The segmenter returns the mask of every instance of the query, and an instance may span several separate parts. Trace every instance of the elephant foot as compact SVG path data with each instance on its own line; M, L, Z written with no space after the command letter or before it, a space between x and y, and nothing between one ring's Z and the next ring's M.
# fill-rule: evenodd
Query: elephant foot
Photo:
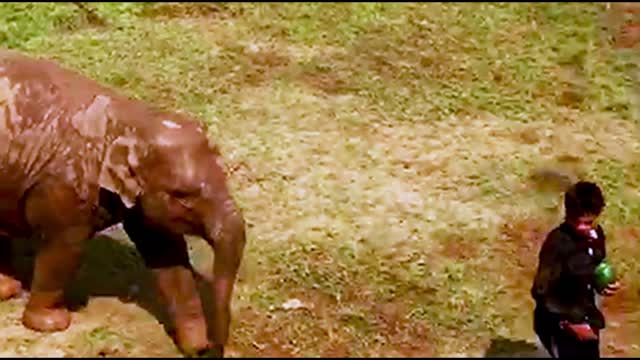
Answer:
M19 293L22 288L21 282L8 275L0 274L0 301L9 299L15 296Z
M207 336L207 331L205 319L198 319L196 320L182 321L177 324L175 333L177 345L186 356L191 357L204 355L210 351L211 345Z
M71 318L71 314L67 309L61 308L55 308L51 309L45 308L36 308L27 306L23 314L22 321L25 327L41 332L53 332L65 330L70 326Z

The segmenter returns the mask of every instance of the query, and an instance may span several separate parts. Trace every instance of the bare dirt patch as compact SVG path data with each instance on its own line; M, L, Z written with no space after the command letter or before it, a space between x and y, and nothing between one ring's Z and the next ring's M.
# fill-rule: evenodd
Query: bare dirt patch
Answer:
M103 28L107 26L106 20L98 14L94 8L82 2L73 2L73 4L77 6L83 15L86 21L89 25L94 26L99 28ZM71 30L73 29L68 29Z
M83 309L72 314L72 324L66 331L54 333L37 333L25 328L20 320L26 299L15 299L1 304L4 311L2 339L0 345L3 350L0 353L1 357L26 356L61 357L118 357L125 356L172 357L181 356L159 322L151 315L133 304L124 304L115 299L105 298L95 298Z
M243 54L246 58L248 60L249 66L244 75L245 81L248 85L258 86L282 74L290 63L290 59L273 49L262 49L249 47L251 48L243 50Z
M604 356L620 357L637 356L639 343L637 335L640 330L640 315L637 310L637 305L639 298L638 294L633 292L628 289L623 288L615 296L609 297L603 299L603 309L607 322L607 327L603 333L603 346L602 350Z
M637 305L640 300L640 292L633 282L633 275L628 273L621 273L622 288L615 296L603 298L603 309L607 322L607 327L603 333L603 355L614 357L631 357L640 355L640 343L637 336L640 331L640 314ZM614 230L608 237L621 249L615 249L623 252L629 256L633 256L637 251L633 244L640 236L640 227L628 225L620 227ZM611 252L611 244L607 248Z
M433 343L435 335L426 324L406 321L408 313L408 305L400 301L393 301L377 305L373 308L373 312L376 316L376 322L378 327L378 331L385 334L389 337L389 343L393 345L393 350L395 356L406 357L427 357L435 355Z
M555 225L550 218L512 218L500 227L499 234L491 251L495 263L489 263L481 265L498 277L498 283L501 288L501 295L494 306L502 309L506 313L510 308L514 317L508 321L512 322L511 326L516 329L519 336L534 336L532 331L531 318L534 304L530 294L531 285L537 269L539 250L547 235Z
M446 256L447 258L464 261L465 260L470 260L478 255L478 247L476 243L471 239L467 239L460 235L454 235L444 240L443 248L441 251L442 255Z
M244 309L235 316L238 324L251 326L252 329L251 344L242 344L235 342L233 336L228 347L234 349L234 352L243 357L279 357L290 358L296 355L287 350L279 340L282 336L272 329L271 323L271 319L263 313L257 311L252 309Z
M231 42L224 38L215 40L220 41L220 48L216 55L211 55L210 63L206 65L206 71L205 78L214 81L222 78L227 85L233 84L233 88L227 86L224 90L229 91L235 87L239 88L243 86L250 87L260 87L285 75L292 62L290 56L283 50L278 48L276 44L268 42L261 42L254 39L243 43Z
M302 72L300 78L303 83L328 95L338 95L351 91L348 81L343 78L336 72L315 72L307 70Z
M501 257L502 261L511 264L510 268L508 272L504 273L506 282L504 285L516 296L523 300L530 297L529 292L538 264L538 253L548 233L552 230L554 225L550 220L526 218L524 219L514 219L502 225L500 231L500 245L495 246L496 255Z
M165 3L156 3L147 6L142 13L143 16L160 20L165 19L172 19L179 18L194 19L205 18L210 20L213 19L239 15L239 9L232 8L225 4L209 3L199 3L167 2Z

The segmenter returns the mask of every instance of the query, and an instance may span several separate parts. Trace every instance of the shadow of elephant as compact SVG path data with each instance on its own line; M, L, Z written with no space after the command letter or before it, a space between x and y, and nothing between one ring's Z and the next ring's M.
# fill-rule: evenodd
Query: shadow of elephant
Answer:
M143 260L133 245L125 236L123 230L119 233L99 234L87 242L79 269L74 279L65 290L65 297L67 305L71 310L76 311L86 307L91 297L115 297L125 303L135 303L159 321L174 341L174 325L156 287L153 274L145 265ZM13 264L17 277L28 286L32 277L35 251L29 240L13 239L14 255ZM211 285L201 277L195 276L203 304L203 308L208 324L213 315ZM197 248L196 258L200 263L212 260L212 251L206 254L208 249ZM194 254L190 251L190 256L195 268L202 269L194 261Z
M499 337L500 338L492 339L489 348L485 351L484 358L550 358L550 356L542 346L539 346L535 343L522 340L515 340Z

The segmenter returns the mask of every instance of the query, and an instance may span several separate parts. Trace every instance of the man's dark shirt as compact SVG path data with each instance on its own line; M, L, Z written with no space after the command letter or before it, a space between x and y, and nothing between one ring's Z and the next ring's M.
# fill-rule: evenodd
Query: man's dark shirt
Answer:
M594 328L601 329L605 327L604 317L595 304L595 292L593 288L594 270L606 255L605 236L601 226L596 227L598 239L591 239L577 233L570 225L565 222L549 233L540 251L538 269L531 292L533 297L536 302L538 314L545 314L557 320L567 320L572 323L588 322Z

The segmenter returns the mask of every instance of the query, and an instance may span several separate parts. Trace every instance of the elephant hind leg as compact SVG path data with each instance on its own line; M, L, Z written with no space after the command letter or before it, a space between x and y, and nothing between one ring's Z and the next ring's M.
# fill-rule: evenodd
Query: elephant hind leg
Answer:
M9 299L17 295L23 287L20 281L16 279L13 264L13 246L10 238L2 236L0 236L0 301Z
M150 224L146 222L144 216L138 208L134 208L126 214L123 224L126 232L136 246L146 265L154 274L157 287L162 297L168 306L171 317L175 324L176 329L175 340L182 352L188 355L198 355L208 350L210 346L207 334L207 326L200 297L194 277L194 273L189 260L187 245L182 235L175 234Z
M49 332L65 330L70 324L71 315L64 301L64 289L75 274L80 262L85 242L92 236L91 211L88 204L79 199L74 188L64 182L52 180L39 184L28 193L25 203L25 214L30 226L39 235L35 259L30 299L25 308L22 319L24 326L37 331Z

